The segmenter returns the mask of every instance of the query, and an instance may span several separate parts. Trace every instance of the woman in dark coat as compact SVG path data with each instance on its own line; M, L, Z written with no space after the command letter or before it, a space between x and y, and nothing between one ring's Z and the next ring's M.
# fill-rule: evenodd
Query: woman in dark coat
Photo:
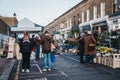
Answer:
M53 39L51 35L50 35L48 31L44 31L46 32L44 34L41 38L42 51L44 58L43 67L43 71L46 71L47 70L47 66L48 64L48 69L50 72L51 68L51 43L53 43Z
M81 32L78 42L78 48L80 52L79 51L80 58L80 62L83 63L84 63L83 57L84 55L84 35L86 34L82 33Z
M89 30L84 38L84 54L86 57L86 61L84 62L89 63L89 62L93 63L94 61L93 62L94 56L96 52L95 47L93 50L89 50L88 47L88 46L91 42L91 44L96 44L96 40L95 39L91 33Z
M26 73L27 72L29 72L30 64L30 56L33 46L33 44L29 37L29 35L26 31L24 34L24 36L20 42L20 51L22 54L22 72L24 72L26 68Z

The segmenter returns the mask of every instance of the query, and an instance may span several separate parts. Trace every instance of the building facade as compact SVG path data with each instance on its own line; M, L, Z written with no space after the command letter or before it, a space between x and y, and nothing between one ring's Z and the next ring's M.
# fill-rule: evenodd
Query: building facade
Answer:
M72 8L57 18L46 26L45 25L45 30L47 30L51 32L49 33L60 32L62 34L67 34L71 31L71 27L73 27L77 25L77 27L78 25L81 31L91 30L92 29L94 33L94 31L98 31L100 34L103 30L104 31L108 30L108 25L109 15L112 14L113 14L120 11L120 0L84 0L82 1Z
M0 34L9 35L9 27L13 26L18 23L17 19L14 17L8 17L0 16Z
M0 16L0 48L5 48L5 44L7 43L9 36L10 32L9 31L11 30L9 30L11 26L15 26L13 25L17 24L18 21L17 20L15 17L8 17Z

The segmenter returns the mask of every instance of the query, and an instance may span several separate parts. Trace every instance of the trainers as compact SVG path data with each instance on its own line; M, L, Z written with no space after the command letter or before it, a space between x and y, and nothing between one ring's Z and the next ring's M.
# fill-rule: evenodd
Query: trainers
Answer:
M49 71L51 71L50 67L48 70Z
M25 72L24 68L23 70L22 68L22 72Z
M46 69L42 69L42 71L48 71Z
M26 72L29 73L30 72L29 69L26 69Z

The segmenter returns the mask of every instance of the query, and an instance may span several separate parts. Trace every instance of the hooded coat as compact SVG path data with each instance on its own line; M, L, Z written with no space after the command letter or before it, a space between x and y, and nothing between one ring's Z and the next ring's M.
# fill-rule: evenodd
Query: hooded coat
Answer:
M53 43L53 39L51 35L49 34L44 34L41 38L42 51L43 54L51 53L51 43Z
M91 41L92 44L96 44L96 40L95 39L91 34L87 34L84 38L84 55L94 55L96 52L96 50L90 51L88 49L89 42Z

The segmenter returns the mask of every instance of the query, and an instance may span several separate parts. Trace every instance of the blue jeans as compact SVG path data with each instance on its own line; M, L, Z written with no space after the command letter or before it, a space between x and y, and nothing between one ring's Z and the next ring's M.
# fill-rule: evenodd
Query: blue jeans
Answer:
M43 67L44 69L48 68L46 67L49 66L47 67L51 69L51 54L49 53L47 54L43 54L44 58Z
M39 59L40 51L40 46L38 44L36 47L36 59Z
M85 63L94 63L94 55L86 55L86 58Z

